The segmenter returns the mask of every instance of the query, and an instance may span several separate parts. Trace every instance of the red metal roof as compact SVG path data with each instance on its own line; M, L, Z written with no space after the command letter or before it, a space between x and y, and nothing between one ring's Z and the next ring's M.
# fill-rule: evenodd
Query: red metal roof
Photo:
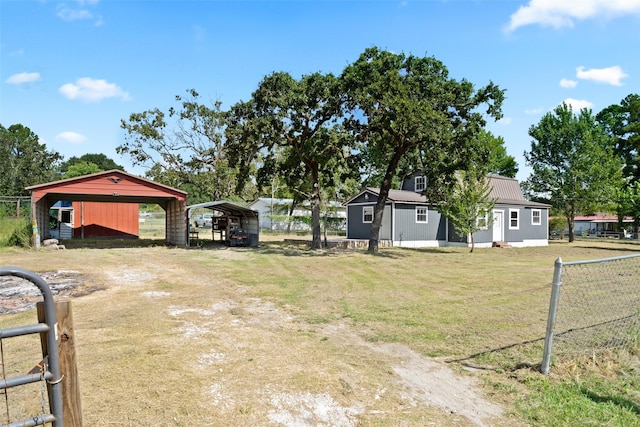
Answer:
M134 175L118 170L111 170L93 174L40 184L25 188L32 192L33 201L37 201L48 194L64 194L67 200L73 200L75 195L77 199L87 200L86 195L101 197L101 201L106 201L103 197L112 198L114 202L120 199L137 200L141 202L150 198L175 198L183 201L186 200L187 193L183 191Z
M618 222L618 217L615 215L592 215L590 216L578 216L574 217L574 221L579 221L600 222ZM633 221L633 217L627 216L622 221L629 222Z

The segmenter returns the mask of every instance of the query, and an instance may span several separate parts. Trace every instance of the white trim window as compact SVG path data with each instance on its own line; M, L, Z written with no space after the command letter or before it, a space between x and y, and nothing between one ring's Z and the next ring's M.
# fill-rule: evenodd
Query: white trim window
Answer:
M373 221L374 211L374 207L372 206L364 206L362 211L363 213L363 217L362 222L365 223L372 223Z
M531 221L532 225L541 225L542 223L541 217L542 219L541 210L539 209L532 209L531 212Z
M416 176L415 179L414 187L416 192L421 192L425 190L426 188L426 177L424 176Z
M486 230L489 228L490 220L490 213L485 211L484 215L480 214L476 220L476 222L478 230Z
M416 217L416 223L428 223L428 209L429 208L425 207L416 206L415 209Z
M519 209L509 209L509 229L518 230L519 228Z

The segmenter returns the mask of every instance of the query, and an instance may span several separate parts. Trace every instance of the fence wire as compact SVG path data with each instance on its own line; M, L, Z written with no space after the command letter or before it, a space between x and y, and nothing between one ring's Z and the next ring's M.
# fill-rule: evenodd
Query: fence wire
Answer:
M639 351L640 333L640 256L630 256L598 260L566 263L562 265L561 283L554 328L553 356L557 359L564 359L582 356L592 356L606 350L625 348L633 352Z
M31 200L30 196L0 196L0 217L15 217L17 218L22 217L29 218L31 210Z

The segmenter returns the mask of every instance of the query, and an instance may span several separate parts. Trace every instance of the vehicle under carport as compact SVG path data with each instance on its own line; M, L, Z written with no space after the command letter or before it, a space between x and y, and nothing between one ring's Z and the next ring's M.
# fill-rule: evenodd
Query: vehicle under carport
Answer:
M230 201L217 201L203 203L187 206L187 214L189 231L192 231L192 212L196 210L209 209L213 211L213 217L211 231L213 241L223 243L230 246L234 246L242 241L233 238L233 233L242 228L246 234L246 246L257 247L259 243L259 212ZM188 232L189 240L188 245L191 245L194 237L192 232Z

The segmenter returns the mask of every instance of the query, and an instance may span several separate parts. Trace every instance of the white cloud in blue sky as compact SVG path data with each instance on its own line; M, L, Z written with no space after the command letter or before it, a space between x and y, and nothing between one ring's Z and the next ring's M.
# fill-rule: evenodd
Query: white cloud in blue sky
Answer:
M623 86L622 80L628 76L622 69L621 67L617 66L608 67L600 69L586 69L582 66L576 68L576 77L580 79L593 81L599 83L609 84L615 86Z
M70 8L62 4L58 11L58 15L62 20L72 22L70 21L87 20L93 19L92 13L85 9L78 9Z
M590 109L592 109L594 105L592 102L585 100L581 100L570 98L566 98L568 99L563 100L564 103L572 107L573 112L577 112L585 108Z
M88 20L93 21L95 26L100 26L103 24L103 20L101 16L95 16L94 13L89 10L88 7L94 7L100 2L96 1L75 0L70 2L62 2L57 5L57 16L64 21L71 22Z
M32 83L40 79L40 73L34 72L23 72L21 73L15 74L9 77L6 82L10 84L19 85L27 83Z
M94 79L87 77L77 79L76 83L69 83L65 84L59 88L59 92L69 99L96 102L109 98L119 98L122 100L130 100L129 94L116 84L108 82L102 79Z
M87 137L81 134L71 131L65 131L58 134L55 139L62 142L68 142L74 144L79 144L84 143L87 139Z
M564 78L562 78L559 83L560 87L565 88L574 88L576 87L578 83L577 81Z
M573 27L576 21L597 18L603 18L610 19L630 14L640 14L640 0L530 0L526 6L521 6L511 17L509 23L506 27L507 31L514 31L520 27L537 24L556 28Z

